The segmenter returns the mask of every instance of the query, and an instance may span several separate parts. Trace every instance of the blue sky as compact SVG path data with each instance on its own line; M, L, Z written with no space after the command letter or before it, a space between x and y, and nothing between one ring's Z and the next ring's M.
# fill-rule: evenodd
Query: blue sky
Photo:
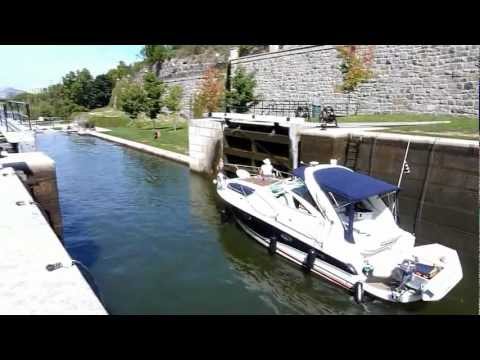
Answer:
M121 59L128 64L140 59L138 55L143 45L24 45L0 45L0 87L11 87L27 91L48 86L60 82L62 77L68 72L87 68L95 76L105 72L116 65Z

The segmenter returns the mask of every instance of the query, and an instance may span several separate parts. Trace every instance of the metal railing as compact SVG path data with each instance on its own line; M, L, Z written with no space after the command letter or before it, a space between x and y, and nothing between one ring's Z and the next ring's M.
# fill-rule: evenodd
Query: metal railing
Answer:
M258 100L242 105L228 105L224 108L226 112L239 113L258 115L268 115L284 117L302 117L308 119L311 117L311 104L306 101L282 100Z
M227 105L224 112L231 113L239 113L257 115L269 115L283 117L299 117L304 118L308 121L313 122L328 122L325 116L333 112L336 117L348 116L357 114L359 110L359 102L347 101L341 98L337 99L320 101L317 106L307 101L285 100L260 100L251 102L244 105Z
M251 175L260 175L260 171L261 167L248 165L237 164L229 163L225 163L223 168L233 168L237 170L241 169L244 170L248 171ZM274 168L273 172L277 177L282 178L290 178L295 176L291 173L287 172L278 170Z
M0 113L0 119L2 123L6 128L6 131L9 131L8 124L8 120L18 121L22 125L28 125L31 131L32 127L30 116L30 107L28 103L8 100L7 101L3 101L2 106Z

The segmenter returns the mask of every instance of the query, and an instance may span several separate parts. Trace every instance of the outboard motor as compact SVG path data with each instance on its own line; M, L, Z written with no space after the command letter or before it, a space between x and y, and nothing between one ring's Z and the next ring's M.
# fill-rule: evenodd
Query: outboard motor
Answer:
M411 260L404 260L400 266L394 269L392 273L392 277L394 281L394 282L398 284L397 289L402 290L405 286L411 279L414 272L416 268L416 262L415 262Z

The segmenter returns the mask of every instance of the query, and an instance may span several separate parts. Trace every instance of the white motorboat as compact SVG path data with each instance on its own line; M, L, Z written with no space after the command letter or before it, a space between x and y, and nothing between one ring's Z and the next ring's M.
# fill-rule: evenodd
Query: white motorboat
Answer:
M273 176L259 175L259 168L235 165L237 177L228 178L223 171L219 172L215 181L218 194L224 202L226 213L232 215L244 231L268 249L271 254L278 254L309 271L353 292L356 302L362 302L365 293L388 301L404 303L419 301L436 301L442 299L462 278L462 268L456 251L440 244L415 246L415 236L397 226L395 210L398 206L398 187L374 178L334 164L301 166L289 174L274 171Z

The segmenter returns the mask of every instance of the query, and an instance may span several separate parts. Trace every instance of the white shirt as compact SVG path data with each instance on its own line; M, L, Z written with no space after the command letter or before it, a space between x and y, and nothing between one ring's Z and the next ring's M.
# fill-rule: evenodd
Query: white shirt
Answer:
M262 175L268 176L272 176L273 174L273 166L268 164L265 164L261 166L261 171Z

